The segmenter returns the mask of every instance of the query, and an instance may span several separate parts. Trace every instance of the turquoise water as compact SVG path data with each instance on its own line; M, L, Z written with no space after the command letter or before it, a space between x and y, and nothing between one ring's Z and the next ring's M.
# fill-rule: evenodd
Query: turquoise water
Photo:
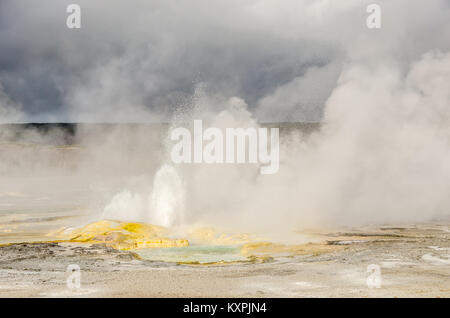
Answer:
M240 254L240 246L215 246L193 245L193 246L169 248L158 248L142 249L135 252L144 259L155 261L172 262L180 262L193 263L197 262L201 264L220 262L226 262L243 261L248 260Z

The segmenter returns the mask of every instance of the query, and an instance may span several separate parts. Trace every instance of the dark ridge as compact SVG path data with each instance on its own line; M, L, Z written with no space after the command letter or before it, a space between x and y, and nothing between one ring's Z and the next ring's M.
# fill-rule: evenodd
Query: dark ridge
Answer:
M171 124L166 122L160 123L16 123L0 124L0 127L13 128L30 129L34 129L45 132L48 132L49 130L57 128L68 132L73 134L76 132L76 128L80 126L93 126L104 127L127 126L133 127L146 126L156 127L157 126L168 126ZM322 123L319 122L276 122L272 123L259 123L263 127L277 127L285 129L302 129L311 130L318 129Z
M70 134L75 134L76 129L77 125L76 123L22 123L14 124L16 123L12 124L0 124L0 127L10 128L27 129L34 129L38 131L46 133L53 129L59 129Z
M164 123L32 123L0 124L0 140L2 140L2 130L8 131L7 137L10 141L15 140L21 140L27 131L36 131L44 135L57 131L59 137L56 143L62 145L69 145L75 143L75 137L78 130L87 130L94 134L106 134L111 130L118 128L140 129L142 128L149 129L149 132L154 133L170 127L170 123L162 122ZM260 126L268 128L279 128L281 135L291 133L297 131L307 134L312 133L320 128L321 123L299 122L283 122L281 123L261 123ZM40 143L39 140L34 141L27 138L27 142Z

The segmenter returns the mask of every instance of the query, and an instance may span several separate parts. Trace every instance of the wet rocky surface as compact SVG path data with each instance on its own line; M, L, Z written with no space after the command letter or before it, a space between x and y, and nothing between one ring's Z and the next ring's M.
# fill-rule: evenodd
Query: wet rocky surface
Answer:
M134 252L117 250L102 244L46 243L23 243L0 246L0 296L9 297L209 297L450 297L450 232L447 225L415 225L406 227L353 230L326 233L326 244L334 248L326 253L314 253L314 248L301 250L301 253L280 256L267 263L234 264L222 266L193 266L147 261L139 258ZM81 288L73 290L66 285L70 273L66 270L71 263L79 266L81 275ZM379 268L380 280L379 288L368 285L369 276L373 275L372 266Z

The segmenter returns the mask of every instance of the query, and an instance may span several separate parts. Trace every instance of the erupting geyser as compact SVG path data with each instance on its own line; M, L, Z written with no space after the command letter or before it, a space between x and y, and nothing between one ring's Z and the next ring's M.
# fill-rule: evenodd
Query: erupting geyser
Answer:
M114 196L110 203L106 205L103 212L102 219L106 220L127 221L140 221L144 220L144 204L141 196L137 193L133 193L127 190L124 190Z
M185 208L185 188L182 179L176 169L169 165L165 164L156 172L153 182L153 189L148 199L148 203L145 202L144 196L138 193L134 193L127 190L122 191L114 196L110 203L106 205L103 212L102 219L129 222L148 222L155 225L169 227L182 222Z
M169 227L181 222L184 215L185 203L185 189L184 184L176 169L169 165L165 164L159 169L154 178L153 189L150 199L150 214L149 223Z

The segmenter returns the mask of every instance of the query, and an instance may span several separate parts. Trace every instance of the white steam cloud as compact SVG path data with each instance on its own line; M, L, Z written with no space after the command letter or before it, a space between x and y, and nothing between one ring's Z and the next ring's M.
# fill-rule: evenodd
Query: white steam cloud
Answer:
M14 0L1 3L0 114L1 122L38 121L109 122L117 123L170 121L173 127L198 119L218 128L257 126L264 122L320 122L320 129L309 135L294 129L281 134L280 172L271 176L260 176L255 165L184 165L175 167L179 178L173 176L172 165L168 156L167 125L149 133L148 127L123 125L98 128L80 126L75 140L82 149L64 166L47 165L39 170L24 157L10 165L16 153L1 154L7 159L0 166L3 175L36 173L88 178L93 188L106 189L100 197L86 199L94 206L101 206L102 217L154 222L168 225L178 223L165 213L155 221L154 217L164 210L185 224L201 223L264 231L313 226L425 221L450 217L450 64L450 2L443 0L409 0L379 1L382 11L382 29L370 30L365 25L367 1L287 0L282 2L273 0L227 1L196 0L187 2L165 1L79 1L83 16L82 30L76 31L64 29L66 1L43 1L39 7L31 8L28 1ZM44 152L38 158L45 162L55 162L56 154ZM61 137L60 131L41 137L48 142ZM12 135L3 133L10 141ZM23 136L29 141L30 133Z

